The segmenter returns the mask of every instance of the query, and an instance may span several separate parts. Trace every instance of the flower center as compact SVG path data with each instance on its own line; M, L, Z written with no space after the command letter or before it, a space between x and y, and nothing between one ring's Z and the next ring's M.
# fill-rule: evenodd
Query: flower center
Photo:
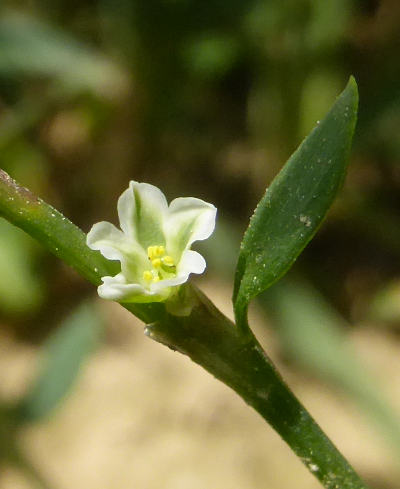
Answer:
M170 276L175 274L176 270L175 262L171 256L166 255L166 251L164 246L160 245L153 246L148 246L147 251L148 258L151 263L152 268L143 272L143 279L148 282L157 282Z

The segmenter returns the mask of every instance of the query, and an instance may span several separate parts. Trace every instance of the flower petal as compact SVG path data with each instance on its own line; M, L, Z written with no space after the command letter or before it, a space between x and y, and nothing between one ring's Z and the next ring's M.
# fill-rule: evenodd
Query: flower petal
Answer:
M164 194L155 186L148 184L131 181L129 187L121 196L118 201L118 212L121 228L127 235L139 242L142 247L146 250L148 246L159 245L165 245L165 239L162 224L168 209L168 205Z
M142 274L144 269L148 266L148 260L145 251L139 246L135 240L129 238L121 231L116 228L113 224L104 221L94 224L87 236L87 244L91 249L100 251L105 258L113 260L118 260L121 262L122 270L127 277L133 279Z
M190 198L177 198L172 201L169 208L169 214L164 225L164 230L167 240L167 247L168 253L172 255L175 260L178 262L183 251L189 248L194 241L203 240L209 237L215 228L216 208L212 205L200 199L188 197Z
M183 254L180 262L178 268L177 273L178 275L185 274L189 275L191 273L199 274L203 273L206 267L206 262L202 255L195 251L191 250L186 250Z
M121 301L129 297L146 294L146 290L139 284L127 283L124 275L121 273L114 277L106 276L102 278L103 284L98 287L98 293L100 297L105 299L112 300Z
M108 276L102 277L103 284L98 287L98 293L101 298L121 302L128 302L145 303L164 300L169 294L169 288L160 293L155 291L151 291L139 284L127 282L123 272L113 277Z
M175 277L151 284L150 289L155 292L161 292L163 288L179 285L185 283L188 279L189 275L192 273L200 274L203 273L206 267L206 263L203 257L198 252L191 250L185 250L177 268L177 274Z
M136 233L134 227L134 221L135 203L134 194L131 185L134 182L130 182L129 187L121 195L118 200L117 207L118 215L121 229L126 235L136 240Z
M124 247L127 240L123 232L117 229L113 224L103 221L93 225L87 236L87 240L86 240L88 247L94 250L99 250L105 258L113 260L120 260L122 256Z

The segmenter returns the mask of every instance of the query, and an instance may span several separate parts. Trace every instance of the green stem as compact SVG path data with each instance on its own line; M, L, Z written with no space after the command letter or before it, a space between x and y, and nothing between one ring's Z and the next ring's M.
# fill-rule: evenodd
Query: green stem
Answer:
M287 386L255 337L248 334L242 335L231 321L224 316L199 290L191 289L194 298L192 302L196 304L190 316L181 318L166 316L159 321L146 327L145 332L151 338L181 352L203 367L214 376L232 388L275 429L307 467L320 481L326 489L363 489L367 487Z
M0 216L22 229L38 241L48 250L73 268L88 281L95 285L101 285L101 277L117 274L121 269L117 262L107 260L97 251L93 251L86 246L86 234L54 208L36 196L26 188L21 186L4 171L0 169ZM145 322L151 322L156 317L155 312L158 308L159 304L140 304L134 306L132 312L139 318Z
M233 389L273 427L327 489L366 489L365 485L351 467L286 385L250 330L243 333L229 320L199 291L186 285L186 291L193 306L191 314L185 317L179 317L169 314L161 303L145 305L129 304L123 305L146 323L153 323L146 327L145 333L153 339L183 353ZM102 276L118 273L118 265L106 260L97 252L91 251L85 244L85 234L54 209L25 189L16 184L5 172L0 171L0 214L35 238L51 251L73 267L87 279L96 285L100 283Z

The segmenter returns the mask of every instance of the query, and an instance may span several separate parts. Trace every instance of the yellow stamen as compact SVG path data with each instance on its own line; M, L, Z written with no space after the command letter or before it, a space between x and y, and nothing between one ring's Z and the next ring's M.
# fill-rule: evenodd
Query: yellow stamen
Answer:
M175 273L175 264L174 259L170 256L166 254L166 248L162 245L155 245L147 247L147 252L148 258L151 263L151 269L143 272L143 277L145 281L152 282L157 282L164 279L171 274Z
M143 272L143 279L147 281L149 281L153 280L153 275L151 271L147 270Z
M154 252L155 246L149 246L147 250L148 257L150 260L154 258Z
M159 246L149 246L147 249L147 254L149 259L152 260L159 257L163 256L165 253L165 247L161 245Z
M165 253L165 247L161 245L156 247L157 248L155 253L157 257L160 257L164 255Z
M162 263L167 266L174 266L174 261L172 257L168 255L167 255L162 258Z

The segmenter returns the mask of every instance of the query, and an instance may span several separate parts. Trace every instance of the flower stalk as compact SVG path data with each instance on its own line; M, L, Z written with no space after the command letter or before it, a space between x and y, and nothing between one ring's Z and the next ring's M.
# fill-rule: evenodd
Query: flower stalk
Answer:
M186 355L236 392L270 424L326 489L368 489L364 483L289 388L251 331L243 335L237 327L217 309L202 292L195 288L190 289L194 304L190 316L177 318L167 314L159 321L146 327L145 332L149 337Z

